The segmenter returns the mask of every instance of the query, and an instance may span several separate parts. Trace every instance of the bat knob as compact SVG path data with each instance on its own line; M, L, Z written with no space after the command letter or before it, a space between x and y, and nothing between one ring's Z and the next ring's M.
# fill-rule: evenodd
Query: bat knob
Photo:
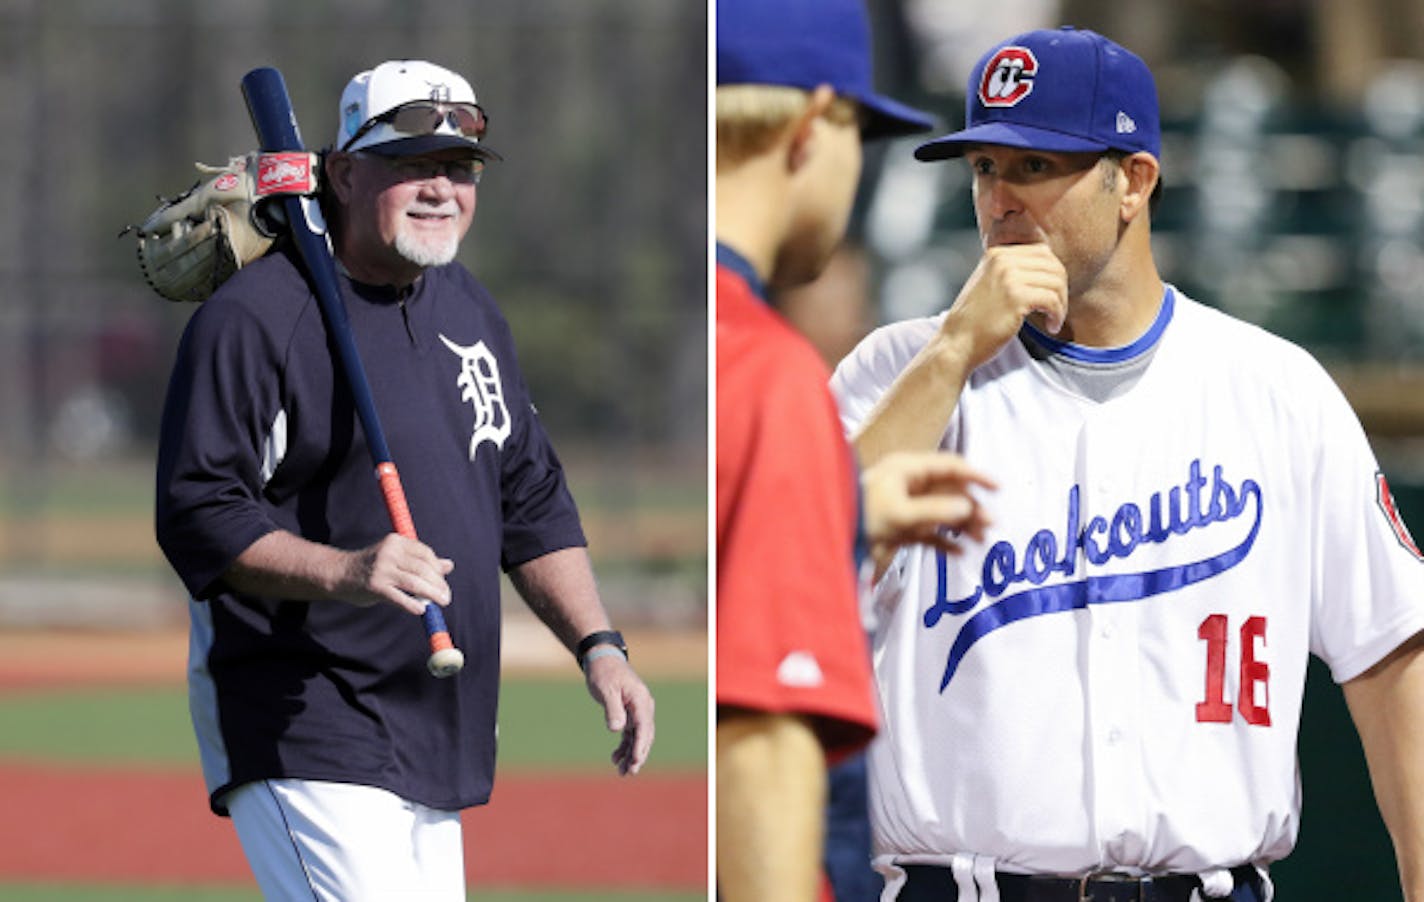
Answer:
M464 654L459 650L452 647L438 650L431 654L427 662L427 667L433 676L439 678L447 678L459 672L464 667Z

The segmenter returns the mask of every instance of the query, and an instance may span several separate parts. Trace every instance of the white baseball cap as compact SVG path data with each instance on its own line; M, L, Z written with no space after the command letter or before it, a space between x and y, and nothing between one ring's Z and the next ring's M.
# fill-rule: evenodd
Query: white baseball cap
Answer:
M417 60L397 60L385 62L352 78L344 90L340 101L338 130L334 148L341 151L365 151L388 156L415 155L454 148L470 150L473 155L499 159L499 155L479 142L486 119L470 83L457 73L429 62ZM455 117L442 117L432 131L404 132L382 118L398 108L421 101L474 107L478 114L478 134L468 134L457 127Z

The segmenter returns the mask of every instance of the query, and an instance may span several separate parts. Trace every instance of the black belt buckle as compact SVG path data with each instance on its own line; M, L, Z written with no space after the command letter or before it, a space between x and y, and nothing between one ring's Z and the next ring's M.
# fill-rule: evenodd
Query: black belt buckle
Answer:
M1141 878L1111 871L1098 871L1083 875L1078 882L1078 902L1095 902L1096 898L1092 888L1093 884L1121 884L1116 889L1122 889L1134 884L1136 891L1135 902L1149 902L1148 887L1151 878ZM1128 902L1126 896L1120 892L1111 892L1110 896L1113 902Z

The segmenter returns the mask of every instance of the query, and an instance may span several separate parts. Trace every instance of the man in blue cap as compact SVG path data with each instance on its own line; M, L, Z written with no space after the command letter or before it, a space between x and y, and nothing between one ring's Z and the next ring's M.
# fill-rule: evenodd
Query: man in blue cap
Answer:
M830 374L812 347L773 307L768 289L805 283L819 275L844 235L859 177L862 139L927 130L929 118L872 90L868 20L860 0L719 0L717 7L717 684L718 884L724 902L763 900L805 902L816 897L828 758L838 760L863 746L877 725L866 644L857 607L852 551L858 517L856 472L826 385ZM882 546L908 539L946 543L934 530L946 521L975 532L983 526L965 484L982 480L952 454L891 458L866 477L866 536ZM864 868L869 844L864 841L856 861Z
M988 505L995 525L954 563L933 549L904 548L875 590L882 617L873 641L884 734L869 751L875 864L887 878L886 897L907 901L1272 899L1267 866L1290 852L1301 821L1295 747L1308 655L1322 657L1344 690L1368 759L1381 812L1395 842L1406 899L1424 899L1424 659L1424 560L1400 518L1358 421L1324 370L1300 348L1188 299L1161 279L1152 256L1151 217L1161 173L1158 103L1152 75L1140 58L1091 30L1061 29L1015 35L984 54L968 82L966 127L917 148L921 161L963 157L969 165L984 256L946 313L880 328L838 366L833 383L847 429L867 466L891 451L942 448L992 462L1005 484ZM1351 897L1347 874L1335 896Z

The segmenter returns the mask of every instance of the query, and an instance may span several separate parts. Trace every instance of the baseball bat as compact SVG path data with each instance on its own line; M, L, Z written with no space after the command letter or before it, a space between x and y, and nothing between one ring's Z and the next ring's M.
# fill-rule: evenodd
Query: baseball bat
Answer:
M376 468L376 475L395 532L412 539L417 538L412 517L374 405L372 394L352 333L340 291L335 264L320 207L315 197L287 194L272 199L282 204L290 232L305 267L325 322L332 337ZM304 151L290 98L280 71L263 66L246 73L240 84L263 153ZM427 600L422 617L432 651L426 665L435 677L448 677L458 672L464 665L464 655L454 646L440 607Z

